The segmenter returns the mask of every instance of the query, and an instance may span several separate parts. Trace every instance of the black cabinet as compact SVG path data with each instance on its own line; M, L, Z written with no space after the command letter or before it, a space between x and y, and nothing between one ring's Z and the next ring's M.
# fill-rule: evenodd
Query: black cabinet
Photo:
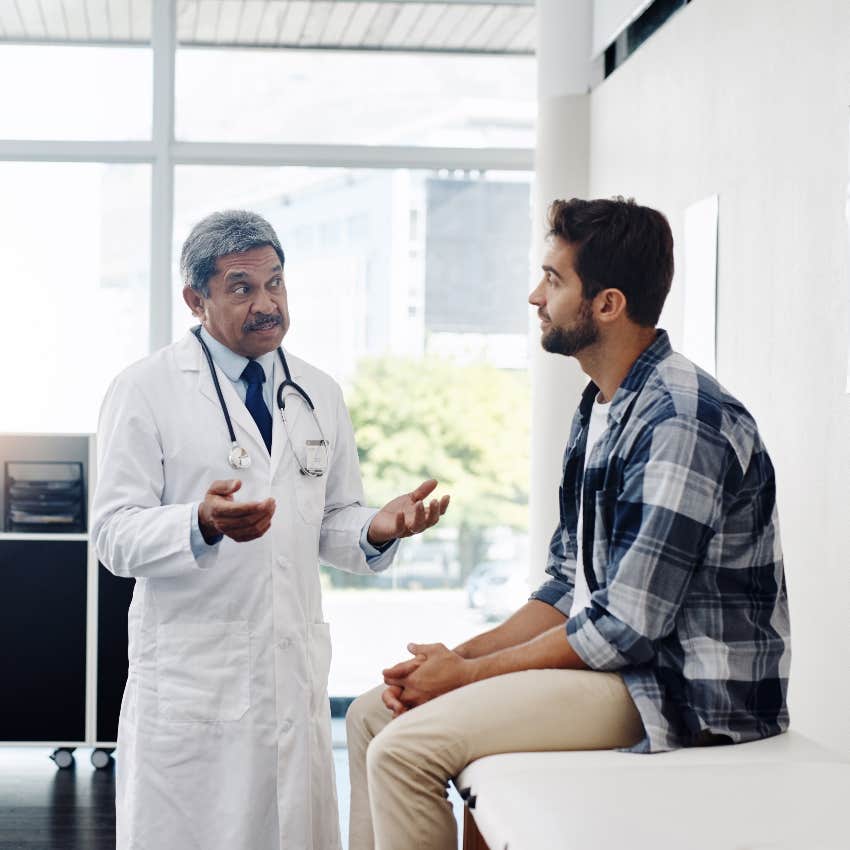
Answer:
M0 702L0 739L11 742L85 741L86 736L86 649L88 548L86 540L32 540L0 539L0 681L3 687Z
M73 530L59 522L60 514L42 510L40 484L50 488L62 477L57 471L74 469L64 477L77 482L78 495L85 500L94 491L95 451L93 436L85 434L0 434L0 742L42 744L56 747L99 746L109 750L116 741L119 710L127 675L127 613L135 582L116 578L98 563L84 520L89 513L87 504L72 512L79 521ZM18 511L31 511L33 522L23 524ZM23 482L36 493L12 491Z

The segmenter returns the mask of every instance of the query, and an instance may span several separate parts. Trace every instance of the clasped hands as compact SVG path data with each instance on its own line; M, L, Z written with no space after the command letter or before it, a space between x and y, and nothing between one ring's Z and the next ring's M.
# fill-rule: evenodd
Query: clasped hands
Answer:
M414 657L384 670L383 674L386 687L382 694L383 703L396 717L408 710L456 688L469 684L475 680L474 662L449 649L443 643L419 645L410 643L407 648Z

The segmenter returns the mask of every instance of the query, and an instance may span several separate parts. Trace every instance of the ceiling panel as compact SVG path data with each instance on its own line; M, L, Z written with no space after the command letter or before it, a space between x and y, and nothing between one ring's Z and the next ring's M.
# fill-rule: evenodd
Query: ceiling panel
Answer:
M129 0L111 0L110 5L110 28L112 37L118 40L125 41L129 41L131 37L131 23L130 4Z
M180 42L194 41L198 16L198 4L190 2L179 2L177 8L177 37Z
M487 45L489 49L500 51L506 51L513 40L525 27L527 20L519 15L513 15L507 17L502 24L493 35Z
M363 44L372 47L380 48L389 45L388 36L402 10L402 4L378 3L379 7L368 28Z
M426 39L438 22L445 9L444 4L422 4L422 8L421 13L407 34L402 44L405 46L424 45Z
M204 43L210 43L214 42L218 26L218 22L221 11L222 4L221 0L205 0L205 2L198 3L197 15L194 30L194 40Z
M147 43L151 40L151 4L152 0L129 0L132 38L134 42Z
M277 36L276 43L282 44L295 45L299 43L309 14L311 4L305 0L291 0L287 3L282 28Z
M353 5L353 13L340 41L341 45L348 47L360 46L372 22L381 6L378 2L361 2Z
M513 52L533 52L535 43L536 33L536 18L533 13L528 15L528 19L525 23L518 31L511 41L507 46L507 50Z
M259 0L243 0L241 17L237 25L236 39L241 44L251 44L256 42L266 9L272 5Z
M495 40L501 30L510 19L512 10L506 7L494 7L488 16L471 38L468 47L473 47L477 49L488 49Z
M533 54L536 35L534 0L176 0L178 42L183 45L257 46L314 49L318 48L442 52L478 51L514 54ZM129 44L150 42L152 3L166 0L0 0L0 41L68 43L88 42Z
M218 19L216 25L215 42L222 44L227 44L237 40L238 31L239 33L243 5L242 0L220 0L220 7Z
M398 14L386 35L386 42L393 45L403 44L404 39L415 25L417 21L424 11L424 4L420 3L412 3L410 4L398 4Z
M63 40L68 37L67 23L66 23L63 5L59 2L44 2L44 0L39 0L39 6L44 17L47 39Z
M309 13L297 44L306 45L321 45L321 39L331 14L333 4L328 0L313 0L309 5Z
M333 46L341 43L352 16L356 7L354 3L335 3L332 7L325 27L320 39L320 43L324 46Z
M490 9L484 5L477 8L466 8L460 20L446 36L444 43L446 49L459 49L464 47L471 36L481 25L484 20L490 13Z
M37 2L30 2L20 3L17 3L17 9L21 19L24 31L28 37L34 40L43 39L46 35L46 29L44 20L40 9Z
M92 39L98 41L108 41L112 39L112 35L110 25L110 13L109 6L112 0L86 0L86 9L88 14L89 32Z
M451 34L461 23L462 21L469 13L468 8L457 6L447 6L441 14L430 32L423 41L425 47L443 48Z

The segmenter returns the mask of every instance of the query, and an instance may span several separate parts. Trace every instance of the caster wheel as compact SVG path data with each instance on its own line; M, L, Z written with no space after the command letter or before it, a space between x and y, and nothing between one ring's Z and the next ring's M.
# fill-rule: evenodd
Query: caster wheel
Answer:
M108 768L113 762L112 755L112 750L104 749L94 749L91 754L90 759L91 763L96 769L101 770Z
M67 748L59 748L54 751L50 757L59 769L70 769L75 763L73 754L74 750Z

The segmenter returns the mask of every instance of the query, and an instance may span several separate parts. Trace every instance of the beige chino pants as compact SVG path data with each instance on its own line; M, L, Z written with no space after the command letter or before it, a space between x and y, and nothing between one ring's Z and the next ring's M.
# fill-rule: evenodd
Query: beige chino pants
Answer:
M351 705L347 717L351 797L349 850L457 850L456 824L447 795L447 782L471 762L486 755L509 752L607 749L632 746L645 735L640 717L619 674L570 670L530 670L490 678L447 693L394 719L381 700L383 685L364 694Z

